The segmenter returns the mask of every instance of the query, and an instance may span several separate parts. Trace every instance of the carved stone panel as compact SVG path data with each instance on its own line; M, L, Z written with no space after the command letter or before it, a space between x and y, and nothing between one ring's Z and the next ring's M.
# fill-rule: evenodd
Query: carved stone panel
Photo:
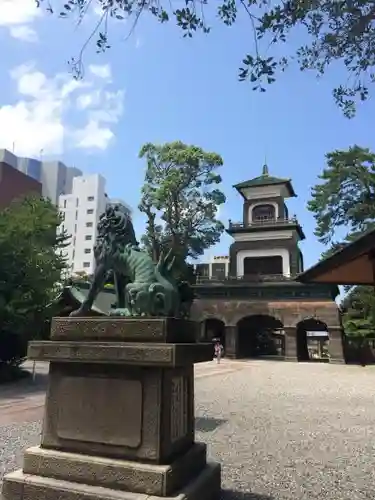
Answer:
M186 436L188 429L188 417L187 413L188 409L188 394L185 377L181 376L172 377L171 384L171 404L170 409L171 413L170 417L171 425L170 434L171 442L173 443Z
M57 434L60 439L71 440L137 448L141 443L142 409L142 385L140 381L131 379L125 380L109 378L81 377L66 376L60 381L59 394L59 402L57 420Z

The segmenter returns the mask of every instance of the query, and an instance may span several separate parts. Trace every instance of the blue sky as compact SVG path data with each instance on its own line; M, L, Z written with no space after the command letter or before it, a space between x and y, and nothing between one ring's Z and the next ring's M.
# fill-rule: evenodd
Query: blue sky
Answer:
M359 108L356 119L346 120L332 100L331 89L340 79L346 81L346 75L339 66L333 67L323 79L317 81L312 73L300 73L297 68L291 68L264 94L253 92L249 84L237 82L237 69L247 49L251 49L251 29L244 18L235 27L227 28L213 18L213 30L209 36L199 35L192 39L184 39L173 24L160 26L153 18L145 17L129 40L124 41L129 28L125 23L115 22L110 31L113 48L103 55L97 55L92 48L85 55L85 76L82 82L73 82L66 62L78 52L97 19L94 13L90 14L78 30L73 22L51 17L34 11L33 0L0 0L0 45L7 48L0 60L0 147L11 148L14 141L16 154L48 158L58 158L89 173L100 173L106 177L109 196L124 198L134 209L138 205L145 165L138 157L138 151L145 142L163 142L181 140L221 154L225 162L221 172L227 202L221 213L223 221L240 219L242 204L240 196L231 188L233 184L259 175L266 155L271 175L291 178L298 197L289 201L290 213L296 213L308 238L302 245L306 267L311 265L319 258L322 248L313 236L314 220L306 208L311 189L324 165L324 154L336 148L346 148L355 143L375 149L373 129L374 104L370 101ZM223 236L222 241L210 254L225 254L231 241L228 236ZM145 225L142 217L136 214L136 228L139 234ZM302 40L295 36L288 50Z

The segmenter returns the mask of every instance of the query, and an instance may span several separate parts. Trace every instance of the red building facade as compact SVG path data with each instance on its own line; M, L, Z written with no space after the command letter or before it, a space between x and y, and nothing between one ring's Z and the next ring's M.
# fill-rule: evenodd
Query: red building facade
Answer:
M41 183L21 172L4 162L0 162L0 209L8 206L13 200L29 194L42 194L42 187Z

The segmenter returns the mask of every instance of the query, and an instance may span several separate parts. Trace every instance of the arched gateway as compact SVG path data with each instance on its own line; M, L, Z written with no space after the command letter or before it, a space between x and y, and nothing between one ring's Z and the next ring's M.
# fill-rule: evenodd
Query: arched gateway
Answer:
M327 325L323 322L315 318L308 318L299 322L296 327L297 357L298 361L329 361L329 333Z
M265 315L253 315L242 318L237 324L238 346L238 357L245 358L255 358L265 356L284 356L283 325L281 321L271 316Z
M286 204L287 198L296 196L290 179L276 178L269 174L268 167L264 166L262 175L234 186L243 199L242 218L238 223L230 221L226 232L233 238L224 272L219 273L210 263L200 263L196 270L198 275L204 276L204 280L198 280L195 289L196 298L192 310L192 318L202 323L201 339L214 329L216 336L224 339L226 356L235 358L242 357L276 356L290 360L300 361L328 359L332 362L344 362L340 316L335 300L339 288L333 285L305 285L296 281L296 276L303 271L303 257L298 243L306 238L296 216L290 216ZM216 323L208 318L217 318ZM311 318L318 318L314 324Z
M207 318L203 323L202 336L204 341L209 342L213 342L216 340L220 342L225 349L225 324L223 321L216 318Z

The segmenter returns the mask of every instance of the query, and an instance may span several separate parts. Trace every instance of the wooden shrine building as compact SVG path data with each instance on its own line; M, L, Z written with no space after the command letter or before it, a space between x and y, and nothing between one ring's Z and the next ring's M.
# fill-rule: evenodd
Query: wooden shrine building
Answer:
M310 283L348 285L375 285L375 230L372 230L346 246L328 258L320 262L298 276L298 281L305 283Z

